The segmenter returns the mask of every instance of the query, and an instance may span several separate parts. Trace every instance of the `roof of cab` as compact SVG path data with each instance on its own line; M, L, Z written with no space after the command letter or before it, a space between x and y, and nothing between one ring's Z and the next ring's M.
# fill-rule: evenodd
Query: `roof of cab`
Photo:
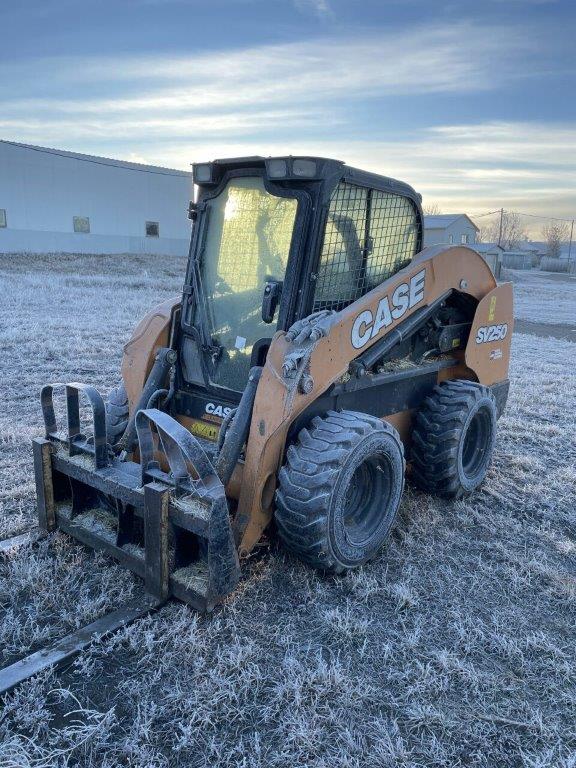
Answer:
M317 178L326 179L332 177L336 174L341 174L342 179L349 182L393 192L410 197L419 203L421 202L421 195L415 191L413 187L405 182L387 176L346 165L343 161L320 156L304 155L285 155L272 157L256 156L251 156L232 158L219 158L212 162L226 170L239 168L262 167L271 160L287 160L302 159L316 161L319 167L319 172Z

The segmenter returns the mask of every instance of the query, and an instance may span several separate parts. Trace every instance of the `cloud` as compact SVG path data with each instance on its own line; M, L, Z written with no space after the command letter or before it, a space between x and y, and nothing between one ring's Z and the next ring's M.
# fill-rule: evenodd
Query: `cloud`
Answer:
M57 143L65 136L68 141L116 141L123 136L130 136L131 142L157 140L168 141L193 135L197 138L226 134L238 136L252 135L266 125L282 125L285 130L310 128L329 117L319 110L302 112L257 110L246 112L224 112L216 114L173 114L163 117L158 113L145 119L144 123L133 114L126 112L112 120L105 116L79 120L58 116L51 118L23 117L6 119L0 115L0 135L11 136L17 133L20 141L31 143L39 141Z
M186 168L188 163L218 157L260 154L267 155L285 154L288 146L290 153L330 156L343 160L348 164L401 179L413 185L427 201L438 202L444 211L478 214L501 207L571 219L576 206L576 192L573 181L576 171L576 124L557 125L521 122L481 122L470 124L423 128L400 140L364 140L328 138L293 138L288 145L277 138L231 140L224 135L148 148L146 156L149 163ZM535 221L533 235L538 235L541 222Z
M181 112L187 110L209 110L216 111L276 104L308 104L340 99L342 104L368 97L438 93L467 93L495 88L493 73L497 68L499 85L517 77L519 58L527 53L529 46L519 30L485 28L462 23L444 27L422 27L403 32L383 31L349 39L316 40L186 56L144 56L98 59L59 58L6 67L0 90L4 117L32 111L77 114L112 115L123 112L154 114L154 110ZM27 92L29 99L14 98L13 84L18 82L18 93Z
M499 85L516 76L514 62L527 46L520 32L488 29L463 23L446 28L422 27L402 32L379 31L351 38L321 39L191 55L65 58L49 59L6 66L0 86L0 137L115 156L127 148L142 154L142 148L190 142L198 146L212 140L224 144L250 137L261 146L280 137L289 146L297 135L321 143L327 135L353 136L374 130L369 124L358 125L357 110L377 99L395 99L422 95L473 93L493 89L492 67L499 67ZM381 135L398 128L393 111L380 116L377 128Z
M294 0L294 3L297 9L304 12L310 12L319 17L320 18L326 18L332 16L332 10L327 0Z
M554 5L558 3L558 0L488 0L494 4L509 5L511 4L516 5Z
M568 206L576 206L574 187L576 144L574 126L478 120L463 124L447 120L440 126L428 127L424 111L409 124L398 122L397 106L434 94L455 96L485 93L510 85L531 74L523 63L528 54L533 62L539 53L520 28L486 27L464 22L445 26L422 26L407 30L378 30L360 36L323 39L190 55L64 58L5 64L0 85L0 137L121 158L135 154L153 164L187 168L191 161L226 155L306 153L336 156L356 165L405 179L444 208L476 212L501 206L545 209L552 215L568 215Z

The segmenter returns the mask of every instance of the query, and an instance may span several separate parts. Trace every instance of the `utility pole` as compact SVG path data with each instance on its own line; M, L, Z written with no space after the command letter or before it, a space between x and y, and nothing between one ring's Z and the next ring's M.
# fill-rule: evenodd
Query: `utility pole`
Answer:
M569 244L568 257L568 262L570 266L571 260L571 256L572 244L574 228L574 218L571 223L571 227Z
M498 242L498 246L501 246L502 235L503 229L503 220L504 210L502 207L500 210L500 220L499 229Z

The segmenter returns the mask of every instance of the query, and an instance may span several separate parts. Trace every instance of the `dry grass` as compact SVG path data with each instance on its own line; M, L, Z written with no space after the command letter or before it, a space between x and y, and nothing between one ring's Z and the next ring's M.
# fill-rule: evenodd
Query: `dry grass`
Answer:
M572 343L515 336L511 401L499 425L498 451L487 484L469 500L449 504L408 489L397 530L376 562L344 578L324 578L277 550L248 565L247 578L221 611L209 618L198 617L184 605L173 603L104 641L96 641L66 673L32 679L7 698L0 713L0 766L17 768L48 766L310 766L315 768L405 766L510 766L574 768L576 761L576 656L574 645L576 610L576 443L576 393ZM184 265L175 260L160 268L152 259L19 257L0 263L0 279L7 319L0 331L3 356L0 477L0 536L14 534L32 524L34 505L29 440L41 430L37 391L46 380L84 379L106 390L116 380L122 343L141 312L179 289ZM0 652L3 663L105 612L140 588L135 578L57 534L39 547L23 547L0 566ZM522 315L540 321L556 312L552 294L523 282Z

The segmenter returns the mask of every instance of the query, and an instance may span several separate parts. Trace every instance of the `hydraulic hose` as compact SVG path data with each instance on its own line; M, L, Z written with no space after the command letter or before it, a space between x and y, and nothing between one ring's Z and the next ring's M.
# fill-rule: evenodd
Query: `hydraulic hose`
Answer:
M227 424L227 428L215 464L216 471L225 487L228 483L240 456L243 447L248 437L254 402L258 385L262 371L262 367L253 367L250 371L247 384L233 418ZM221 425L226 429L225 424Z
M136 406L133 410L124 433L118 444L118 446L122 452L130 453L135 445L137 438L135 422L138 411L146 409L150 400L157 391L161 389L170 369L175 363L177 358L177 354L173 349L167 348L160 348L156 355L155 361L141 393L140 397Z

